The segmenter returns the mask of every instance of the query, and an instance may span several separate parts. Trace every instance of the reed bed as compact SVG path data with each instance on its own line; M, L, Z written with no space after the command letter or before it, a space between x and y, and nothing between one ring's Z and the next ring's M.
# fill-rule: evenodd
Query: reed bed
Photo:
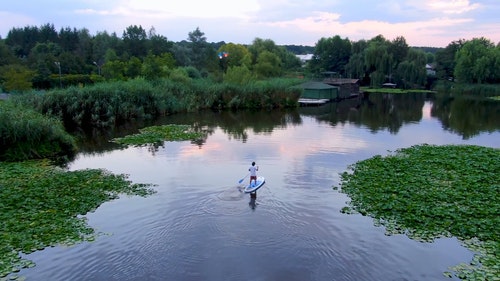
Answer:
M180 112L193 112L206 109L269 109L291 107L296 107L298 99L301 93L299 89L290 87L299 83L299 81L288 79L278 79L243 85L224 83L214 83L209 80L201 79L179 82L168 80L161 80L152 82L141 78L125 81L100 83L85 87L72 87L54 90L44 93L31 93L20 96L15 99L17 103L33 107L38 111L44 114L49 114L61 118L66 126L88 126L102 128L111 127L132 119L150 119Z
M30 159L67 157L75 154L76 146L74 138L66 132L61 121L53 117L43 115L29 108L24 107L7 102L2 102L0 105L0 161L20 161Z

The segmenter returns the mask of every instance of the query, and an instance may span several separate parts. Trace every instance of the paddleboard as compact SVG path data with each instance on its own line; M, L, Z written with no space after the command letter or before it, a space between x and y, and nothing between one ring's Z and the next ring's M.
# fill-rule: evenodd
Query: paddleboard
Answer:
M265 182L265 178L260 176L258 178L257 176L257 181L252 181L252 183L246 186L244 190L245 193L251 193L256 191L261 187L263 186Z

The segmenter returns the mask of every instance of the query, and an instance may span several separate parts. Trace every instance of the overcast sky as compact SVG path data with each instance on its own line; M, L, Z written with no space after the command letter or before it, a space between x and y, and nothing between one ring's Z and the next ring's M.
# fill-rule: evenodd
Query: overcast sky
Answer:
M171 41L180 41L188 38L188 33L199 27L209 42L217 42L221 41L244 44L251 44L255 38L270 39L279 45L292 44L313 46L322 37L328 38L336 35L355 41L372 38L379 34L390 40L403 35L410 46L421 46L444 47L454 40L484 37L496 43L500 42L500 0L291 0L106 0L0 0L0 37L5 38L12 27L39 26L48 23L53 24L57 30L66 27L89 30L92 35L103 31L116 32L119 38L128 26L140 25L147 31L154 26L156 33L166 37Z

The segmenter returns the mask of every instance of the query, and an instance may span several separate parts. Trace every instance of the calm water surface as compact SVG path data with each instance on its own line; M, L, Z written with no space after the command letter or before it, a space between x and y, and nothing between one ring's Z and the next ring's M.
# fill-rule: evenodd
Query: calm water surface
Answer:
M243 112L203 113L172 116L155 124L179 123L195 125L207 131L209 136L202 142L166 142L164 146L121 149L106 142L109 138L133 132L145 124L127 125L125 129L91 136L91 140L82 144L83 152L70 165L70 169L103 168L115 173L126 173L133 182L156 184L157 193L146 198L126 196L104 204L94 212L86 215L88 222L100 234L95 242L79 244L71 247L55 247L28 255L38 266L19 272L29 280L336 280L451 280L442 274L451 266L471 261L473 253L461 246L456 238L440 239L432 243L422 243L410 240L404 235L386 236L383 228L374 226L371 218L339 213L350 198L331 187L339 185L339 174L356 161L417 144L472 144L500 148L500 110L497 102L438 100L419 95L395 96L372 95L367 99L345 101L320 107L302 108L292 112ZM266 177L266 184L259 191L255 201L238 189L238 180L245 176L251 161L256 161L261 175Z

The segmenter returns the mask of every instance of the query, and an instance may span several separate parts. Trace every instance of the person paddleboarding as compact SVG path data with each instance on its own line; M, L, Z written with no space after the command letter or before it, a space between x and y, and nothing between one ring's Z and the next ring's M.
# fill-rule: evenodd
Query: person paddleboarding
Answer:
M255 186L257 183L257 172L259 169L259 168L254 161L253 163L252 161L251 165L248 170L249 170L250 174L250 185L252 185L252 181L253 181Z

